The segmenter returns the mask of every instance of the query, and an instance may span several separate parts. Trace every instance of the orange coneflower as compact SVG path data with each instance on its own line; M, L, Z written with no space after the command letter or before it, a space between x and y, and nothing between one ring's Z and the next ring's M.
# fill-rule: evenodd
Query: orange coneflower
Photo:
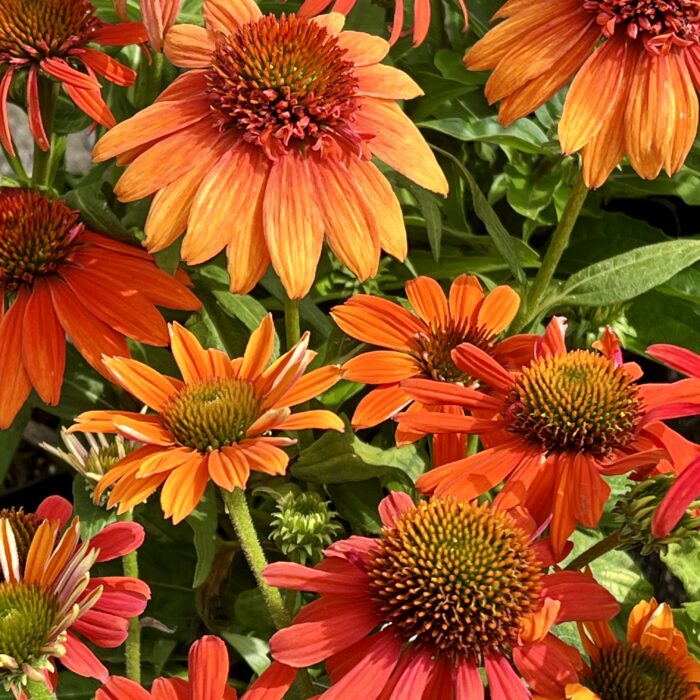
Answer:
M650 468L668 457L674 442L685 442L668 427L660 438L655 422L671 399L665 385L637 385L641 370L636 363L623 363L619 342L609 328L594 350L567 351L564 339L566 324L563 318L553 318L536 347L534 359L519 371L509 371L476 345L465 343L451 353L457 366L468 370L486 385L480 390L413 378L401 384L404 390L427 405L457 405L479 413L479 417L430 414L401 414L396 418L408 427L428 433L457 433L478 434L488 438L488 450L436 468L420 477L416 483L422 492L471 499L506 481L495 502L508 509L522 503L542 524L552 515L550 528L555 551L560 554L578 522L590 527L597 526L610 491L602 476Z
M58 659L68 669L80 675L105 681L108 676L107 669L80 637L84 637L97 647L114 648L123 643L127 636L128 620L142 613L150 596L150 588L137 578L116 576L93 578L89 574L93 564L114 559L137 549L144 540L144 529L133 521L110 524L90 540L81 541L79 520L76 516L68 525L72 509L71 504L59 497L50 497L41 504L35 513L26 513L21 510L0 510L0 609L3 615L0 630L0 684L18 695L27 678L53 684L50 675L55 669L54 660Z
M489 102L501 101L500 120L505 126L535 110L575 77L567 95L558 132L562 149L567 154L582 150L584 180L589 187L600 187L625 154L637 173L648 180L656 177L663 167L670 176L681 168L697 134L698 104L696 89L700 87L700 0L508 0L493 18L504 20L473 47L464 58L470 70L494 69L485 87Z
M423 405L404 392L398 383L408 378L421 377L470 386L477 385L476 377L456 366L449 353L464 341L473 343L508 366L518 368L532 358L535 336L523 335L499 341L499 337L516 315L520 301L516 292L507 286L496 287L491 293L485 295L477 277L462 274L452 282L448 299L439 284L431 278L422 276L406 283L405 290L414 312L386 299L370 295L357 295L331 311L334 320L345 333L363 342L387 348L362 354L350 360L343 366L344 378L376 386L358 404L352 420L354 428L368 428L387 420L409 405L413 412L423 409ZM396 435L399 445L416 439L421 435L398 426ZM437 443L438 456L434 460L436 464L444 462ZM452 456L452 460L463 456L463 452Z
M519 668L536 693L534 700L662 700L700 700L700 663L689 653L684 634L674 626L672 609L665 603L659 604L653 599L636 604L631 611L627 626L627 644L620 642L607 622L585 623L579 627L584 648L589 658L587 663L576 649L562 646L559 654L544 656L551 650L531 649L518 654Z
M163 39L167 31L175 23L183 0L141 0L141 17L151 46L157 51L162 51L163 45ZM113 0L115 10L122 21L127 22L127 0Z
M118 504L120 513L143 501L162 485L161 501L165 515L179 523L198 505L210 478L219 487L228 491L245 487L251 470L277 475L285 472L290 457L280 448L296 443L291 438L267 436L270 430L293 430L316 428L343 430L342 419L327 410L311 410L292 415L289 408L308 401L336 383L341 372L337 366L323 367L304 375L305 370L317 353L308 350L308 333L291 349L266 368L273 350L274 330L272 319L269 314L251 336L243 357L231 360L221 350L204 350L194 336L178 324L170 326L172 350L184 380L168 377L139 362L123 358L105 358L104 362L115 381L158 414L154 415L117 411L90 411L78 416L72 430L96 433L116 433L145 444L115 464L100 481L95 491L97 499L112 485L107 507Z
M196 642L190 647L188 658L188 681L178 678L158 678L154 681L151 693L146 691L140 684L126 678L113 676L97 691L96 700L236 700L237 696L236 690L228 686L229 659L225 643L215 636L207 635Z
M431 15L431 5L430 0L414 0L414 20L412 32L413 46L419 46L426 38L430 27ZM396 0L389 44L395 44L402 35L404 26L404 0ZM324 11L332 4L333 0L304 0L299 12L300 16L312 17ZM347 16L355 6L357 0L336 0L333 6L333 11ZM464 31L467 31L469 23L468 9L465 0L458 0L464 19Z
M44 151L49 149L49 136L45 131L41 111L39 81L40 74L61 84L75 104L96 122L108 127L115 126L115 119L102 97L98 75L113 83L124 86L133 85L136 75L134 71L90 45L119 46L144 42L147 38L143 25L139 23L106 24L97 17L94 5L88 0L3 0L0 4L0 72L4 72L0 84L0 142L10 153L14 154L7 113L8 95L14 76L23 70L27 71L27 104L30 128L35 141Z
M380 512L384 528L378 538L354 537L334 543L326 551L327 558L314 568L283 562L268 565L263 575L272 586L318 593L320 598L303 607L290 626L276 633L270 641L271 653L278 663L301 669L325 661L333 686L319 696L325 700L349 698L410 698L416 700L484 698L484 690L479 668L485 667L491 700L523 700L530 697L510 662L511 652L532 646L556 649L560 642L549 631L563 621L609 620L619 608L613 597L586 574L577 572L545 573L553 561L546 540L534 543L531 521L521 515L518 520L485 504L439 498L416 505L407 494L393 493L380 504ZM280 666L274 668L275 681L288 673Z
M271 260L290 297L303 297L312 285L325 234L332 251L362 280L376 274L381 248L403 260L407 250L406 234L399 204L386 178L370 160L373 155L424 187L445 194L448 184L425 140L394 100L423 94L411 78L395 68L379 64L389 50L387 41L360 32L341 32L344 19L339 13L308 20L297 15L263 16L257 4L243 0L204 0L205 27L177 25L166 34L165 53L175 65L190 69L165 90L156 103L111 130L95 147L94 156L99 162L116 155L129 166L115 190L124 202L156 194L146 224L146 243L151 252L166 247L187 229L180 254L190 264L202 263L227 248L232 291L246 293L260 280Z
M144 251L87 230L77 214L60 201L31 190L0 188L0 356L0 428L8 428L33 387L44 402L54 405L59 401L65 365L66 335L91 365L104 374L101 358L102 353L128 355L127 337L152 345L166 345L168 341L166 323L154 305L192 311L200 307L199 301L187 288L188 281L184 272L172 277L158 269L151 257Z

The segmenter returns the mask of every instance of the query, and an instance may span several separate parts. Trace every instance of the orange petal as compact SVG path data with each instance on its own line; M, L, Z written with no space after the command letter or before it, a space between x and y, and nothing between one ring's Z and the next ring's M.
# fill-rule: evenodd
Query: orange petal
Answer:
M390 384L371 390L358 404L352 418L352 424L355 429L360 429L372 427L395 415L410 403L411 399L399 388L398 384Z
M214 377L237 377L237 373L233 368L227 355L221 351L215 349L205 350L194 335L178 323L173 323L169 327L173 356L186 383Z
M415 336L427 331L425 324L407 310L395 303L383 298L362 294L357 294L340 306L333 307L331 314L337 325L348 335L364 342L401 351L411 352L415 350Z
M287 418L275 428L279 430L292 431L309 429L332 430L343 432L345 428L344 422L338 415L326 410L311 410L293 414Z
M444 328L448 325L450 317L447 299L438 282L431 278L424 276L406 282L405 288L406 294L412 306L421 318L432 328Z
M28 375L24 368L22 348L22 328L29 295L24 291L20 291L15 301L0 322L0 375L2 379L0 383L0 429L8 429L13 422L15 417L29 395L31 386Z
M243 454L251 469L257 471L272 475L280 475L285 473L289 462L289 457L284 451L274 446L253 438L249 440L244 440L240 445L243 450Z
M51 523L48 521L43 521L39 526L33 537L28 551L23 574L23 582L26 584L38 583L40 581L53 550L57 534L57 523Z
M368 210L361 190L355 184L350 173L343 163L330 158L309 160L309 170L314 187L314 198L321 216L329 245L338 258L362 281L375 276L377 272L380 254L380 247L376 229L369 224L375 213Z
M113 426L118 430L120 434L134 441L161 446L170 446L174 444L174 437L164 425L160 416L141 415L137 418L132 418L125 416L114 417Z
M368 143L372 153L400 173L429 190L446 195L449 189L447 181L431 150L414 124L393 101L369 97L361 98L362 107L357 113L357 125L359 130L372 136Z
M226 471L219 476L226 485L221 487L232 491L236 487L244 489L248 481L250 474L250 467L245 457L245 448L234 445L229 447L225 447L218 452L222 463L222 468Z
M297 299L305 296L313 284L323 244L323 223L314 199L312 182L307 162L296 150L291 150L271 166L264 199L263 210L265 239L273 266L290 298Z
M355 68L355 75L358 80L358 89L361 94L387 99L411 99L423 95L423 91L417 83L404 72L391 66L378 64Z
M203 13L206 27L223 33L227 35L236 31L240 25L255 21L261 17L261 12L254 0L203 0Z
M212 60L212 55L216 49L216 39L214 33L196 25L180 24L170 28L165 37L163 51L170 62L174 65L181 68L207 68L211 66Z
M498 334L505 330L510 324L516 315L520 305L520 297L511 287L505 286L498 286L489 293L486 297L478 312L478 326L487 329L494 334Z
M272 408L279 408L281 403L285 406L292 407L310 400L319 396L337 383L341 377L341 371L339 366L335 365L330 365L312 371L299 378L292 386Z
M98 163L154 140L163 138L210 115L210 102L208 98L198 96L189 100L157 102L114 127L98 141L93 151L93 159Z
M183 242L181 257L189 264L199 264L216 255L229 243L240 248L248 243L253 230L261 231L263 194L270 163L259 149L237 144L229 148L201 183L193 202L188 224L188 231ZM257 259L258 255L249 251L240 262L245 263L246 258Z
M337 40L337 44L344 51L343 60L351 61L357 66L366 66L378 63L384 59L390 50L390 44L384 39L380 37L356 31L349 30L339 33Z
M481 302L484 298L482 287L479 281L475 276L463 274L455 279L450 287L449 298L449 310L452 318L464 328L467 328L472 322L472 315Z
M343 378L350 381L372 384L383 384L397 382L421 374L422 370L421 364L412 356L402 352L381 350L364 353L347 361L343 366Z
M168 401L183 385L180 381L163 375L150 367L138 361L124 358L105 358L104 363L116 381L130 393L155 411L160 412L164 409Z
M195 509L201 500L208 483L207 457L195 451L182 465L171 471L164 483L161 493L161 503L165 518L172 517L174 525L181 522Z
M674 112L672 119L674 125L671 145L667 152L664 168L667 174L671 176L680 170L694 142L698 129L698 97L689 71L681 54L673 52L669 54L672 89L674 96Z
M259 326L253 332L250 337L245 350L242 364L239 370L239 377L252 381L256 380L262 373L270 360L274 347L275 336L276 336L272 315L268 313L263 319Z

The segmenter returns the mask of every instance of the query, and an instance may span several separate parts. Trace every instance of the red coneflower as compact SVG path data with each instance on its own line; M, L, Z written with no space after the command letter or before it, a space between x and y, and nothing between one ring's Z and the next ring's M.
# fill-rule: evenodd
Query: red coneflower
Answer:
M308 333L285 354L268 366L274 343L274 325L269 314L251 336L243 357L231 360L220 350L202 348L195 336L177 323L170 327L173 355L184 379L168 377L137 361L123 358L105 358L104 363L115 381L157 413L157 415L120 411L89 411L78 416L71 430L89 433L115 433L144 444L116 463L99 482L94 494L98 498L112 485L107 507L119 504L119 513L132 509L162 486L161 501L165 515L177 523L189 515L199 502L210 479L223 490L245 489L251 470L276 475L286 472L289 457L281 448L296 444L294 439L267 435L271 431L291 431L314 428L344 430L343 420L328 410L310 410L291 415L291 407L307 402L332 386L340 379L338 366L328 366L303 374L317 353L308 350Z
M48 674L54 670L53 660L58 659L68 669L80 675L106 680L109 672L80 637L100 647L111 648L121 645L127 637L128 620L142 613L150 596L149 587L139 579L117 576L91 578L90 570L95 563L114 559L137 549L143 543L144 531L140 525L130 522L110 524L89 541L81 541L79 520L76 516L66 528L72 509L71 504L58 497L51 497L43 502L34 515L15 509L0 511L0 607L3 611L0 632L0 683L18 693L27 677L37 681L48 680Z
M141 23L106 24L97 17L94 5L88 0L4 0L0 5L0 71L3 75L0 81L0 142L10 153L14 154L7 113L7 103L10 87L15 75L22 70L27 70L27 105L30 128L35 141L43 150L49 150L49 138L45 132L41 111L39 83L40 74L62 85L73 102L95 121L107 127L115 126L116 121L102 97L98 75L113 83L124 86L133 85L136 75L134 71L89 45L120 46L141 43L148 39Z
M470 70L493 70L485 89L490 103L501 101L500 120L505 126L535 110L575 77L566 98L558 133L563 151L567 154L582 150L584 180L589 187L599 187L625 155L639 176L653 180L663 168L670 176L681 168L697 134L698 104L696 89L700 87L700 0L508 0L493 17L504 20L475 45L464 58Z
M55 405L59 401L65 365L66 334L76 348L97 371L106 374L101 359L103 354L129 356L127 338L154 345L168 345L167 325L155 305L184 310L197 310L201 303L185 286L190 282L182 271L175 278L158 269L151 257L140 249L120 243L86 229L79 216L61 201L30 190L0 188L0 376L0 428L8 428L33 387L45 403Z
M162 51L163 45L163 39L167 31L174 25L183 0L141 0L140 4L142 21L149 39L150 45L157 51ZM122 21L127 22L127 0L113 0L115 10Z
M410 378L420 377L469 386L478 385L477 378L454 364L450 352L463 342L471 342L509 367L518 368L530 360L534 349L535 336L523 335L503 340L498 338L514 318L520 303L517 293L507 286L500 286L485 295L477 278L464 274L456 278L450 287L449 300L436 280L422 276L406 283L405 290L414 312L386 299L370 295L356 295L343 304L332 309L331 314L338 326L352 338L387 349L364 353L344 363L343 372L344 379L376 386L357 405L352 421L354 428L372 427L392 417L407 406L413 412L425 408L400 388L400 381ZM398 426L396 435L399 445L417 439L421 435ZM463 448L460 454L453 454L452 460L464 455ZM444 462L439 456L434 459L436 464Z
M115 188L120 200L131 201L155 194L146 225L146 244L152 252L166 247L187 229L180 254L188 264L200 264L227 248L232 291L244 293L255 287L271 261L290 297L302 298L312 285L325 238L340 260L362 280L376 274L381 249L403 260L408 247L400 206L386 178L371 161L373 155L420 185L444 194L448 184L425 140L394 101L423 94L418 85L401 70L380 64L390 46L385 40L358 32L341 32L344 19L339 13L307 20L296 15L264 16L256 4L245 0L203 0L205 27L178 24L167 33L164 51L173 64L190 69L163 92L156 103L111 130L95 145L94 156L99 162L118 155L120 164L130 164Z
M228 686L229 659L225 643L219 638L209 635L195 642L190 648L188 658L188 681L178 678L157 678L154 682L151 692L146 691L142 686L126 678L113 676L97 691L96 700L236 700L237 696L236 690Z
M276 633L270 641L271 654L279 663L302 669L325 660L333 685L319 697L329 700L360 696L369 700L388 697L421 700L484 699L484 690L479 668L485 667L491 700L524 700L530 697L511 664L510 653L532 646L556 649L560 643L549 631L562 621L610 619L619 608L613 597L586 574L575 572L544 573L552 560L546 541L534 545L529 520L514 521L509 514L472 502L438 499L416 505L407 494L393 493L379 505L384 528L379 538L354 537L334 543L326 551L327 558L313 569L292 563L273 563L264 570L268 583L284 588L318 593L320 598L301 609L291 626Z
M560 555L577 522L593 528L598 523L610 491L602 476L651 467L669 455L666 446L681 437L668 428L662 441L650 427L671 400L664 386L636 384L642 370L634 363L623 363L619 342L608 328L603 341L594 344L599 351L579 350L567 351L564 339L566 324L563 318L553 318L536 347L534 359L520 371L509 371L474 344L464 343L451 354L457 366L468 370L486 385L480 390L418 379L403 381L402 388L426 405L456 405L478 412L479 418L455 415L403 414L396 418L407 427L429 433L463 433L484 435L488 440L488 450L437 468L421 476L416 484L425 493L471 499L505 482L495 501L507 510L520 503L542 523L552 514L551 532L554 549Z
M587 623L579 626L583 645L589 658L587 663L575 648L568 647L555 656L550 654L546 662L541 650L524 650L519 656L519 668L535 691L534 700L700 700L700 664L689 652L684 635L675 627L671 608L665 603L659 604L652 599L635 604L628 621L626 645L619 641L607 622Z
M414 20L412 34L414 47L420 46L426 38L430 27L431 15L431 5L430 0L414 0ZM389 44L395 44L402 35L404 26L404 0L396 0ZM323 12L332 4L333 0L304 0L299 12L299 16L312 17ZM333 12L338 12L347 16L355 6L357 0L336 0L333 6ZM465 0L458 0L464 19L464 32L468 30L469 20L468 11Z

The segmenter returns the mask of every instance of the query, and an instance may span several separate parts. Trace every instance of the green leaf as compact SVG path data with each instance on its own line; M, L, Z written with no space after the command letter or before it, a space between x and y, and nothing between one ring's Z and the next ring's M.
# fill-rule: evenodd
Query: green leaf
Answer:
M217 545L216 534L218 523L218 501L216 492L212 484L209 484L205 494L194 511L185 519L194 532L194 545L197 557L197 562L192 587L196 588L203 584L209 575L215 558Z
M243 355L249 334L242 323L225 312L212 292L204 287L197 286L197 294L202 304L202 309L188 318L186 325L197 337L205 348L217 348L224 351L232 358L239 357Z
M672 573L681 581L689 597L694 600L700 600L700 536L688 538L677 544L670 545L665 553L661 553L661 559Z
M429 244L435 261L438 262L440 258L442 234L442 223L440 209L433 194L420 187L410 186L410 190L415 197L424 219Z
M426 469L427 457L415 444L385 449L375 447L361 441L348 425L344 433L329 431L309 447L302 451L298 460L292 469L293 475L297 478L323 484L335 484L362 481L375 477L381 479L385 478L396 479L410 487L418 476Z
M267 642L257 637L244 635L222 630L221 634L224 638L240 655L257 675L261 675L270 665L270 661L268 656L269 646Z
M384 496L384 492L377 478L343 484L328 484L327 489L337 513L352 525L355 532L368 533L377 533L381 530L382 524L378 512L378 505Z
M107 234L111 237L129 243L134 243L135 239L108 204L104 188L108 187L106 183L100 181L71 190L65 194L63 198L67 205L73 209L80 211L82 220L92 229L99 233Z
M117 521L116 511L112 509L108 510L104 507L93 502L92 495L95 483L91 484L82 476L78 473L73 480L72 489L74 512L80 519L81 535L84 539L93 537L103 530L106 526Z
M21 442L23 432L31 416L31 404L27 401L15 418L12 424L9 428L0 431L0 485L3 482L12 463L15 454Z
M261 636L267 636L273 632L275 627L261 593L259 589L255 588L242 591L236 598L234 608L234 612L238 623L245 627L261 634Z
M571 276L562 287L560 300L565 299L569 303L581 305L599 306L617 303L628 300L650 290L666 281L680 271L700 260L700 240L675 240L641 247L625 253L608 258L587 267Z

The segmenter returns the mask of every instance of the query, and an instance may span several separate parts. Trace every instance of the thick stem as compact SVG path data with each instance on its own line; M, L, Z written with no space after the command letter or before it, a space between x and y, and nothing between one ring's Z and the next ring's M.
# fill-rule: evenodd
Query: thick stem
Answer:
M141 683L141 628L138 616L129 620L128 629L128 634L125 647L126 675L130 679L138 683ZM124 576L138 578L139 572L137 550L127 554L122 557L122 564ZM128 521L133 520L133 513L129 511L121 516L121 520Z
M284 302L285 325L286 345L288 350L300 340L301 334L299 304L298 300L286 298Z
M263 597L265 603L275 625L279 629L287 626L292 622L287 612L279 589L267 584L263 576L263 570L268 564L256 532L244 492L237 488L232 492L222 489L221 493L231 521L252 572Z
M588 192L581 173L579 173L573 187L561 218L552 236L541 265L531 286L521 310L512 327L513 332L518 332L535 319L540 310L539 306L555 273L564 252L568 245L572 231L577 220Z
M244 492L237 488L232 492L222 489L221 494L232 524L271 617L277 629L289 626L291 622L291 618L288 612L279 589L271 586L264 580L263 573L267 561L259 540L255 528ZM313 694L313 687L307 672L301 668L294 686L293 692L296 698L310 698Z
M575 571L582 569L596 559L610 551L615 549L623 542L622 532L618 530L612 533L596 543L579 555L567 565L566 570Z
M28 700L57 700L57 696L49 689L45 682L41 681L28 680L27 684L24 690Z
M47 187L51 185L51 172L52 152L54 144L53 125L60 84L40 75L38 77L39 84L38 88L43 126L50 144L49 150L44 151L35 143L32 174L32 185Z

